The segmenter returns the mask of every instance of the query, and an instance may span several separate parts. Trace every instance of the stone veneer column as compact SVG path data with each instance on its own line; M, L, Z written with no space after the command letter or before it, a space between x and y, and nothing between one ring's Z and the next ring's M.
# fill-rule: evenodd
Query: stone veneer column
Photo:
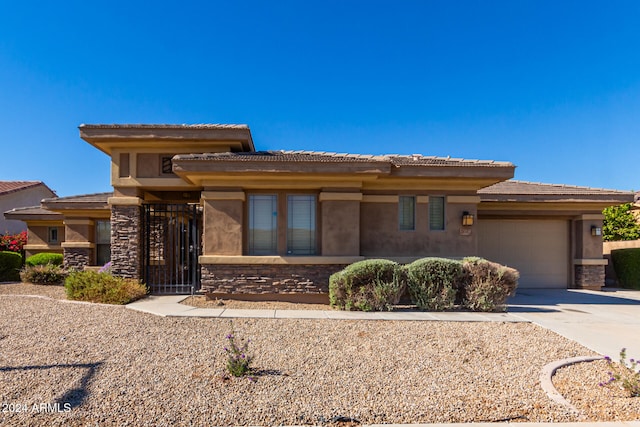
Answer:
M592 235L591 227L602 228L604 216L601 214L585 214L574 219L574 225L575 247L574 260L573 258L574 287L580 289L600 290L605 283L605 267L608 262L603 256L603 250L602 235Z
M92 264L93 254L94 248L88 244L84 247L79 247L82 242L75 243L71 242L67 243L65 242L62 244L63 250L64 267L67 269L83 270L84 267Z
M108 199L111 206L111 255L112 271L114 275L129 278L138 279L142 279L142 228L141 199L134 197L113 197Z

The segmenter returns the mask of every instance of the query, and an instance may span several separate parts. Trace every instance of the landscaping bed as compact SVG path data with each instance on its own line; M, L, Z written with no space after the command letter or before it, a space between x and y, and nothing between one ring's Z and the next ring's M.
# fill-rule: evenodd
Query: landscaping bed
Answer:
M342 417L358 419L361 423L411 423L493 421L584 421L551 401L539 386L540 370L550 361L594 353L547 330L528 323L495 323L305 320L297 319L220 319L162 318L122 308L13 296L0 299L0 403L28 410L0 413L0 425L279 425L323 425ZM232 326L238 336L249 339L256 371L247 378L231 378L226 374L224 345ZM603 391L596 384L606 376L606 371L597 370L603 376L595 378L592 371L568 368L571 384L582 384L587 388L579 393L584 396ZM607 398L589 402L602 409L586 420L635 419L615 407L617 401ZM626 399L622 404L640 406L640 399ZM45 411L33 411L34 406L44 404Z

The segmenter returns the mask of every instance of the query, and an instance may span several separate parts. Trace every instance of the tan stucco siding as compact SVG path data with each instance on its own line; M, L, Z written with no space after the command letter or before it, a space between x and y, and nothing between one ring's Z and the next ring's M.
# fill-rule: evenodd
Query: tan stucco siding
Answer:
M33 187L10 193L0 196L0 234L8 233L13 234L26 230L27 226L25 222L17 220L6 220L3 213L15 208L39 206L42 199L53 197L56 195L44 185L38 185Z
M241 200L203 200L204 210L204 230L203 255L223 255L227 256L238 255L242 255L243 251L243 232L244 202Z
M477 239L474 227L462 231L461 218L464 211L475 214L475 204L447 203L445 207L445 231L439 231L429 230L428 203L416 203L415 230L410 231L400 230L398 220L398 203L363 203L361 207L361 255L368 257L378 256L383 257L418 257L433 256L462 257L475 255L477 248Z
M360 201L354 200L326 200L321 202L322 244L322 256L358 256L360 253Z

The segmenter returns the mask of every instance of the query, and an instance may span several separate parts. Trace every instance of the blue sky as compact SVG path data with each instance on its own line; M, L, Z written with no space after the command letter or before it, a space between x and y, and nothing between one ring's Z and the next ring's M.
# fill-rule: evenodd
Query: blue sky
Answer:
M77 126L83 123L248 123L258 149L296 149L376 154L401 153L513 161L517 179L629 190L640 190L638 147L640 132L640 1L348 1L153 1L42 1L3 2L0 15L0 144L3 162L1 180L42 180L62 196L110 190L108 157L80 139Z

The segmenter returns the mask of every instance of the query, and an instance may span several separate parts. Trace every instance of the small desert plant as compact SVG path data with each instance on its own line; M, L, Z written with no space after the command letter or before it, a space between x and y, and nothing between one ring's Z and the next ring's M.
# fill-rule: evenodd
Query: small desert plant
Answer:
M331 306L341 309L366 311L391 310L393 305L398 303L405 288L405 281L402 269L397 263L388 260L375 259L357 262L330 276L329 294Z
M640 397L640 370L638 370L640 363L639 361L632 359L629 360L630 367L626 364L626 350L624 347L620 353L620 362L618 363L613 362L610 357L606 356L605 359L610 370L608 373L609 379L605 382L598 383L601 387L617 385L625 391L629 397Z
M453 308L455 301L457 290L461 285L464 274L461 262L454 260L442 258L431 257L420 259L406 266L407 276L407 285L412 302L416 304L419 309L424 310L445 310Z
M58 285L63 282L67 275L66 271L60 265L46 264L44 265L33 265L35 266L26 265L20 272L20 277L23 282L44 285Z
M48 264L57 265L62 265L63 261L63 255L58 253L43 252L31 256L26 258L25 265L29 266L44 265Z
M144 297L148 291L147 287L143 284L136 280L132 279L118 277L107 273L100 273L92 271L82 271L80 272L73 272L69 274L65 281L65 286L67 297L72 300L78 300L101 303L114 304L125 304Z
M462 263L466 274L465 281L462 291L462 303L463 307L475 311L494 311L505 308L506 299L514 293L518 283L519 275L517 270L492 262L479 258L466 258Z
M250 340L245 340L238 338L232 327L232 331L226 336L227 344L224 348L227 358L226 368L229 374L235 377L241 377L247 375L251 370L251 365L253 358L248 351Z
M8 251L0 251L0 281L17 281L21 279L19 273L22 263L22 257L19 253Z

